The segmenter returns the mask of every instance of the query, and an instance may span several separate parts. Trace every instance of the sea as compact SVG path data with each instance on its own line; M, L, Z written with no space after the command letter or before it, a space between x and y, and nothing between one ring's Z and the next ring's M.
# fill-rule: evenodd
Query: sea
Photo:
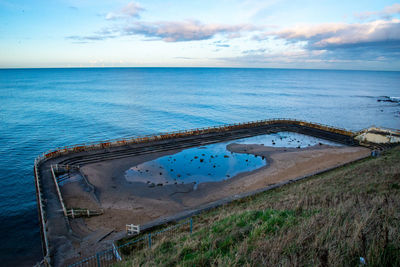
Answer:
M0 69L0 266L31 266L42 259L33 170L33 163L36 156L50 149L70 145L115 138L122 138L164 132L233 123L276 118L291 118L326 124L355 131L374 126L400 129L400 72L328 70L273 69L208 68L65 68L61 69Z

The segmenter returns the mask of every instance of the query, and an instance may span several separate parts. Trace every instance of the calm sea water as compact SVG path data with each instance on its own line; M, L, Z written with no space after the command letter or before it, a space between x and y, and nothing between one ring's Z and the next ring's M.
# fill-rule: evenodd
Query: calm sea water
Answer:
M0 70L0 233L0 259L2 265L30 265L41 259L41 250L33 176L32 171L34 158L42 152L60 146L99 140L168 131L263 119L285 117L301 119L356 130L373 125L400 128L400 104L377 101L380 96L400 96L400 72L259 69L165 68L110 68L106 69L56 69Z

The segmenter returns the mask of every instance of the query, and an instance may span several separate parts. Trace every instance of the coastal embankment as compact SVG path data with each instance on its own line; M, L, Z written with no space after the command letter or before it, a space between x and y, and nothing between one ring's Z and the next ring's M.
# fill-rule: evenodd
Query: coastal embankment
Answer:
M363 261L369 266L400 266L400 146L382 153L378 158L370 157L301 181L235 201L193 217L193 233L189 236L187 231L177 232L152 245L152 249L145 248L132 251L125 256L124 260L115 266L154 266L160 265L197 266L210 266L215 265L236 266L357 266Z
M202 212L204 206L210 204L214 207L233 201L232 197L238 198L253 194L270 186L305 177L369 156L372 150L380 150L391 145L371 142L368 135L360 141L357 133L320 124L288 119L274 119L161 134L128 139L107 141L61 148L45 153L35 161L35 178L38 194L38 205L42 229L43 247L45 254L45 262L55 266L61 266L76 262L99 251L110 248L114 241L126 236L125 228L126 224L140 224L142 229L153 227L178 218L182 212L187 214ZM260 163L265 161L265 166L240 173L222 180L197 183L168 183L168 177L159 169L159 177L153 181L129 181L126 176L126 171L132 167L170 155L174 155L186 149L220 143L228 141L233 141L225 147L233 155L252 155L248 157ZM274 134L285 131L304 134L341 144L342 146L318 144L307 147L274 147L262 144L233 143L234 140L263 135ZM374 129L374 134L393 137L398 132L390 131L380 132ZM195 159L205 166L204 159L194 155ZM230 156L221 154L218 158L229 158ZM155 185L160 180L166 182ZM143 168L139 171L149 171ZM212 162L211 155L208 161Z

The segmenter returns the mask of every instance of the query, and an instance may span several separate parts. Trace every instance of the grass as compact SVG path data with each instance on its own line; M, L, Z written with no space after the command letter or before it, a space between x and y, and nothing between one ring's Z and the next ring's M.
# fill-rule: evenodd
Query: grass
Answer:
M145 246L135 251L116 266L282 266L359 266L361 256L365 259L368 266L400 266L400 146L384 153L378 158L371 158L292 184L251 197L234 202L199 215L193 219L193 234L189 235L184 229L180 229L171 235L155 240L151 250Z

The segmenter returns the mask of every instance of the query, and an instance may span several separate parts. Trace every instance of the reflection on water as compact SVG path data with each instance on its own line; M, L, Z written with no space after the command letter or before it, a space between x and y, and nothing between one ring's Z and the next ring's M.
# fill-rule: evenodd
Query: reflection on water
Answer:
M309 146L321 144L338 145L338 144L317 138L295 133L285 132L281 132L275 134L263 135L226 142L187 149L172 155L162 157L131 167L125 174L126 179L131 182L142 182L147 183L151 186L159 185L191 183L215 182L231 178L240 173L255 170L263 166L267 163L263 157L247 154L233 153L227 150L227 145L231 143L250 144L260 144L268 146L285 147L296 147L301 148Z
M241 139L235 140L230 143L249 144L262 144L266 146L281 147L290 147L295 148L293 147L303 148L316 145L323 144L334 146L342 146L341 144L322 139L310 136L297 133L287 132L278 132L280 133L266 135L262 135Z
M126 173L126 177L128 181L143 182L159 184L196 183L196 184L204 182L219 181L235 176L239 173L254 170L265 165L265 159L252 155L247 154L231 153L226 149L227 143L218 143L205 146L186 149L173 155L161 157L157 159L130 168Z

